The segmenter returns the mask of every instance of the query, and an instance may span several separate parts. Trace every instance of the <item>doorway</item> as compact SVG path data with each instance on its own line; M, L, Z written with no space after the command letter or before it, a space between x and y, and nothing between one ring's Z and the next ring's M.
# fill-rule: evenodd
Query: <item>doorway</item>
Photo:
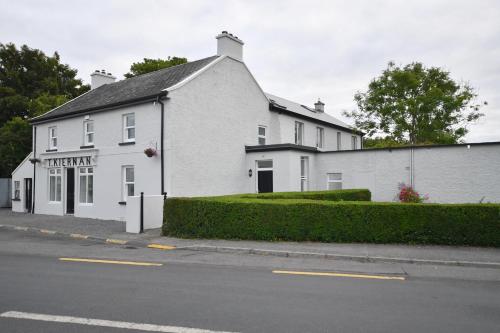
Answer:
M25 185L24 183L25 195L24 193L25 199L25 211L29 213L33 212L32 211L32 178L26 178L24 179Z
M67 168L66 175L66 214L74 214L74 209L75 189L75 179L74 168Z
M257 161L257 193L266 193L273 192L273 160L264 160L262 161Z

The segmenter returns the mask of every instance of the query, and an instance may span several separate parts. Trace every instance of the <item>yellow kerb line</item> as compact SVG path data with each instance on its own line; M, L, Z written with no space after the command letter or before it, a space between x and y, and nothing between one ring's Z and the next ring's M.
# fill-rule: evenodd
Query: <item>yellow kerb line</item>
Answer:
M149 244L147 247L149 248L165 250L172 250L176 248L175 246L164 245L158 244Z
M74 238L83 239L87 239L88 237L87 235L77 234L70 234L70 237Z
M56 231L49 230L45 229L40 229L41 234L42 233L51 234L56 234Z
M112 239L106 239L106 242L112 244L118 244L123 245L127 243L128 242L124 240Z
M293 271L289 271L273 270L272 273L277 274L301 275L312 276L321 276L342 277L359 278L370 279L393 280L405 280L405 277L395 276L374 275L354 274L344 273L322 272L313 272Z
M90 263L115 264L122 265L147 266L161 266L164 264L157 263L141 262L121 261L107 260L95 259L73 258L59 258L60 261L81 262Z

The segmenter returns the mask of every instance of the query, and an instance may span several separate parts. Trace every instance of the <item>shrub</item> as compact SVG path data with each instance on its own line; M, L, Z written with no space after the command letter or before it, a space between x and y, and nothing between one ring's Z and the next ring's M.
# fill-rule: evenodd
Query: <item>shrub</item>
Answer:
M422 203L427 200L428 200L428 195L422 196L418 193L420 192L415 191L412 186L409 186L404 183L400 183L398 187L399 189L398 198L400 202L409 203Z
M204 198L167 198L164 214L163 234L176 237L233 239L338 242L434 244L484 246L500 246L500 205L490 204L416 204L357 202L342 202L302 199L277 199L273 200L233 196Z

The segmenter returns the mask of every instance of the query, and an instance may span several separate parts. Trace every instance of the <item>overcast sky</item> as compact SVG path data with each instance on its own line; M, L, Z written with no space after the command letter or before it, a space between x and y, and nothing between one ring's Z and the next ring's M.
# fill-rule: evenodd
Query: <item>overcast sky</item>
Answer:
M453 79L469 82L478 92L480 101L486 100L490 105L483 109L486 117L471 127L467 142L500 141L500 0L450 1L356 1L352 0L340 1L220 1L216 0L198 1L180 0L102 1L12 1L0 0L0 43L12 42L40 49L49 55L58 50L63 62L78 70L80 78L89 83L89 74L96 69L105 69L122 79L132 63L145 58L165 58L169 56L181 56L193 60L216 54L216 34L225 29L244 40L244 60L265 91L311 106L319 96L325 103L327 112L350 123L340 115L343 110L356 108L352 98L356 91L366 89L370 80L381 73L391 59L400 65L419 60L428 66L438 66L450 71Z

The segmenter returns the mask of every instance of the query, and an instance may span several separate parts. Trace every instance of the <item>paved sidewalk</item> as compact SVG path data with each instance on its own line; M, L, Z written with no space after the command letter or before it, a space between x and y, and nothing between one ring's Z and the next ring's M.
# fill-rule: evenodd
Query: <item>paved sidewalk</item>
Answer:
M108 221L67 216L34 215L15 213L5 209L0 209L0 224L6 227L31 228L30 231L53 231L60 235L77 236L73 238L89 238L117 244L131 244L137 246L161 247L162 244L166 249L173 246L180 250L184 249L188 250L218 252L280 256L285 257L320 258L342 260L353 260L365 262L390 262L485 267L500 268L500 249L496 248L401 245L363 244L314 243L310 242L275 242L183 239L167 237L160 237L160 229L150 230L143 234L129 234L125 232L125 223L120 221Z

